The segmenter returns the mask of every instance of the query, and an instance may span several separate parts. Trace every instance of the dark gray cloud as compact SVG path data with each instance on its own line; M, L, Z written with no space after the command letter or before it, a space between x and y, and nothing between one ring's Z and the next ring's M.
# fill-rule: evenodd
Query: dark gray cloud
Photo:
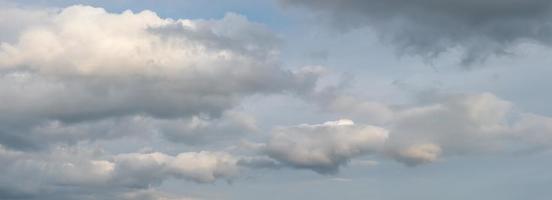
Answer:
M552 2L545 0L345 0L341 1L325 0L318 1L310 0L281 0L284 5L305 7L329 18L338 29L347 29L367 26L375 30L386 41L396 45L399 52L403 53L420 55L430 58L447 51L458 50L463 53L463 64L469 64L483 60L491 55L508 54L511 47L522 42L533 42L545 45L551 45L550 37L552 33Z

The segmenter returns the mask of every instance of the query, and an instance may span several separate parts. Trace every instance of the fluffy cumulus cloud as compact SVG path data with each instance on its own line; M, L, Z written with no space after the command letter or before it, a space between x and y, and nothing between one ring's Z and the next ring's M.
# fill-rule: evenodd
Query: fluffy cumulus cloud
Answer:
M32 137L25 137L29 128L47 123L62 124L122 118L130 116L144 116L159 119L179 119L184 125L171 128L191 130L197 127L205 131L211 130L203 119L215 120L239 103L243 97L255 94L266 94L307 90L313 85L317 75L298 72L293 72L281 69L278 62L278 39L263 25L248 21L245 17L235 14L228 14L220 20L163 19L151 11L110 13L101 8L82 6L72 6L58 11L39 12L37 22L22 24L14 30L15 39L0 41L0 96L2 100L0 120L2 126L0 143L13 147L32 146ZM215 129L228 126L235 130L241 127L254 127L248 122L242 123L244 118L233 114L227 122L236 124L214 122ZM27 12L32 16L39 11L14 8L2 8L12 12L2 12L2 20L11 20ZM102 134L87 134L83 133L81 139L98 137ZM172 133L168 136L183 140L178 133Z
M280 128L274 131L273 135L262 149L270 157L286 165L296 168L310 169L323 174L334 173L338 171L339 167L349 162L352 158L372 152L380 151L389 135L386 130L378 127L365 125L356 125L350 120L340 120L338 121L332 121L321 124L312 125L306 124L297 126Z
M320 1L306 0L280 0L286 5L306 7L328 17L340 29L362 26L367 26L377 31L387 41L396 45L400 52L432 57L452 49L459 49L464 53L463 60L464 64L469 64L485 58L490 55L507 53L509 48L521 42L534 42L550 46L550 41L552 14L552 2L545 0L409 0L346 0L342 1L324 0Z
M135 199L141 199L135 196L150 196L155 195L150 192L145 195L143 190L159 185L168 178L182 179L199 183L210 183L220 179L230 179L238 174L239 170L236 157L224 152L185 152L173 156L157 152L147 153L138 153L107 155L103 151L64 147L56 148L49 152L31 153L11 150L1 147L0 152L0 169L3 173L0 183L0 198L5 199L19 198L38 199L68 199L92 197L97 199L103 195L107 198L114 198L120 195L125 196L131 195ZM162 195L155 192L156 196Z

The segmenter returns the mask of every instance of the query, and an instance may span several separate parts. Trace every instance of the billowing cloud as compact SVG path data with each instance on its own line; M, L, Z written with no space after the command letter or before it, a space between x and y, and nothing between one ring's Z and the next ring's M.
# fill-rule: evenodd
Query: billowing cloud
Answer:
M316 75L284 70L278 66L278 39L263 25L248 21L245 17L235 14L229 14L219 20L162 19L152 11L110 13L101 8L82 6L72 6L58 11L41 12L39 21L21 25L15 30L16 40L0 41L0 97L2 101L0 108L0 143L10 147L39 146L32 140L45 139L29 133L31 128L52 122L61 124L84 123L112 119L117 120L133 116L144 116L161 120L174 119L188 125L167 125L167 129L187 131L195 129L205 132L228 127L234 131L243 127L254 128L249 119L235 115L227 117L238 126L223 122L212 124L215 128L209 128L204 119L214 121L239 103L242 98L254 94L267 94L308 90L314 83ZM4 12L0 16L10 21L24 14L25 10L18 9L17 12ZM78 139L100 139L103 134L82 133ZM166 130L168 137L184 140L183 133ZM36 11L32 10L28 16L33 16ZM104 124L114 122L98 122ZM64 137L58 137L62 142Z
M363 125L356 125L350 120L340 120L338 121L332 121L321 124L310 125L306 124L292 127L286 127L280 128L274 131L273 135L269 140L264 148L265 153L272 158L291 167L305 169L309 169L323 174L334 173L338 171L339 167L349 162L352 158L372 152L380 151L389 135L385 129L373 126Z
M550 36L552 32L551 22L552 18L552 2L545 0L417 0L346 0L342 1L324 0L320 1L306 0L280 0L286 5L305 7L327 17L340 29L344 29L367 26L376 31L385 40L397 46L399 52L420 55L427 57L433 57L450 50L459 50L464 54L462 63L467 64L484 59L489 55L506 54L511 47L522 42L535 42L547 46L551 44Z

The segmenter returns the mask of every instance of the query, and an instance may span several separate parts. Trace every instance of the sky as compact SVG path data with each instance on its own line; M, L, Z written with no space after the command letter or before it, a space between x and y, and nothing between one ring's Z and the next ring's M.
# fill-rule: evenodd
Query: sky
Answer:
M550 92L552 68L552 2L547 0L229 0L116 0L112 1L76 0L0 0L0 200L51 200L87 199L96 200L207 200L289 199L306 200L354 199L382 200L481 199L487 200L550 199L552 184L552 96Z

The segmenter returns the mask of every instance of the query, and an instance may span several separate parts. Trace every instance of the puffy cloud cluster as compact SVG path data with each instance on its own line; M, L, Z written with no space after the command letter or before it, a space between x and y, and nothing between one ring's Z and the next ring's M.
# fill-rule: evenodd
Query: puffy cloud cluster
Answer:
M524 1L516 0L346 0L342 1L324 0L320 1L306 0L280 0L286 5L306 7L328 17L340 29L346 29L357 26L367 26L378 32L387 41L397 46L398 50L402 52L430 57L436 56L443 52L458 48L464 53L463 63L468 64L484 59L490 55L503 54L508 53L508 48L522 42L534 42L549 46L551 42L550 37L552 30L551 22L552 18L552 2L545 0L528 0Z
M301 125L276 129L267 143L259 147L266 155L285 166L308 169L324 174L337 172L339 168L355 157L372 154L393 159L410 166L430 163L438 160L445 156L458 156L474 154L512 153L532 150L549 149L552 145L552 118L533 114L524 113L515 109L511 103L488 93L477 94L447 95L440 97L435 97L434 101L422 105L406 106L386 109L382 114L387 115L389 110L393 111L392 118L383 123L378 127L365 124L355 124L349 120L342 120L316 125ZM264 160L264 165L279 166Z
M0 198L15 198L19 196L31 199L36 197L42 199L66 199L77 198L65 195L108 195L117 196L127 191L132 193L158 185L168 178L182 179L200 183L209 183L221 179L230 179L238 174L239 170L237 163L238 159L228 153L220 152L185 152L173 156L157 152L147 153L136 153L112 155L106 155L101 152L75 148L57 148L50 152L33 153L9 150L1 146L0 153L0 169L3 173L0 183ZM58 190L55 188L69 186L64 189L69 191ZM105 191L107 194L96 194L95 191ZM11 191L11 194L3 191Z

